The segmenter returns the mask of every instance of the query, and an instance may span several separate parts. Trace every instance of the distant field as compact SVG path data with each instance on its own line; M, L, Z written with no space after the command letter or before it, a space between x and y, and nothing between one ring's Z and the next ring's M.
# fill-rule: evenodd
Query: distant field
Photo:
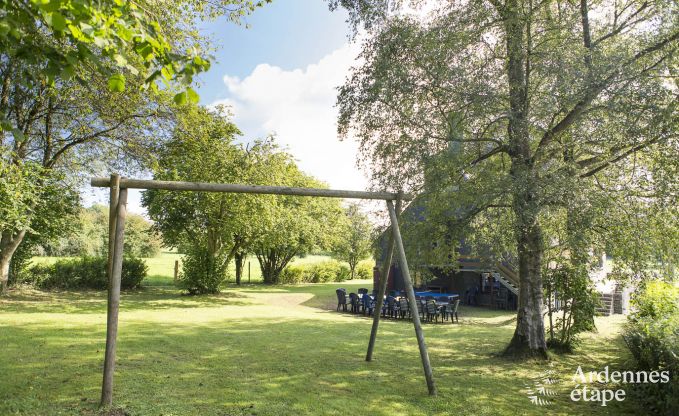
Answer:
M148 276L143 283L144 286L161 286L172 285L175 261L179 261L181 266L181 259L183 255L175 252L163 251L158 256L151 258L143 258L149 268ZM246 261L244 268L243 283L257 283L262 282L261 272L256 256L249 256ZM294 259L290 264L311 264L331 260L331 256L321 255L309 255L304 257ZM32 264L51 264L59 260L71 258L72 257L32 257ZM235 266L233 262L229 265L229 282L235 282ZM371 262L371 260L363 260L367 262Z

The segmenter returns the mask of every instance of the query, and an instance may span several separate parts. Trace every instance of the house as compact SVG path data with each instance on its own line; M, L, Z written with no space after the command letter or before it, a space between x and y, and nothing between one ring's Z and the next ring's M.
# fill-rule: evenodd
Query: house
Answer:
M414 255L408 256L414 285L417 291L430 291L441 293L459 294L462 304L467 305L514 310L518 307L519 280L518 269L509 261L492 261L492 256L482 257L473 257L471 248L462 241L455 256L450 256L446 264L424 264ZM631 289L622 287L614 281L607 278L611 270L611 262L603 254L598 268L591 275L595 288L601 296L601 304L596 313L601 315L622 314L628 312ZM423 221L426 215L421 204L415 200L402 214L402 222L406 229L408 222ZM392 263L387 284L387 292L405 290L405 284L398 264ZM373 270L373 286L377 288L387 242L386 232L379 237L376 267ZM408 237L404 235L404 244L408 250ZM409 251L417 253L425 248L420 248ZM554 307L559 308L558 299ZM427 274L430 278L424 279Z

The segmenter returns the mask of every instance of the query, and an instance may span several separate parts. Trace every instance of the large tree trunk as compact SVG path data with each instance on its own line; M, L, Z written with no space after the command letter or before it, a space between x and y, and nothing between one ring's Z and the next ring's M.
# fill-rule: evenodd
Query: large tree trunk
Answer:
M537 170L532 159L528 118L529 108L528 94L530 75L530 58L524 36L527 27L520 3L515 0L507 0L501 11L505 27L507 55L507 73L510 107L507 132L511 162L511 175L514 182L513 208L516 218L516 237L518 253L520 287L516 329L513 337L505 351L505 355L546 357L546 346L542 308L543 297L541 268L542 264L543 242L542 230L539 224L540 200Z
M26 231L22 231L16 234L14 234L8 231L4 231L0 239L0 294L6 293L8 286L9 271L12 258L18 247L23 240Z
M543 295L541 270L542 258L542 232L538 223L526 228L519 228L518 237L519 277L520 281L519 300L516 329L512 339L503 353L508 356L521 357L534 357L547 358L547 351L543 313Z

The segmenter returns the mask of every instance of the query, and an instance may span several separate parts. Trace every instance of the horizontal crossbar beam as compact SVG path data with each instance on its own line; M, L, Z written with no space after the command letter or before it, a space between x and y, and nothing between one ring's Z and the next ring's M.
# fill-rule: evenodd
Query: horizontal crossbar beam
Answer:
M236 184L228 184L193 182L167 181L128 179L120 179L120 188L139 189L155 189L177 191L189 191L235 193L287 195L321 197L361 199L380 200L413 200L413 195L387 192L374 192L293 187L252 185ZM91 178L92 187L110 187L110 178Z

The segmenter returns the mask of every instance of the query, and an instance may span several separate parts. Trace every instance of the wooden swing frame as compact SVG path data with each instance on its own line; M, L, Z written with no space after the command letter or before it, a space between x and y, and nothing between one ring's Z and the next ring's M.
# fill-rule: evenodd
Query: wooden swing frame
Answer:
M431 396L437 393L428 353L416 304L415 294L409 270L398 221L403 200L411 200L412 196L400 193L353 191L311 188L184 182L126 179L114 174L109 178L91 178L91 186L110 188L109 221L108 274L109 278L107 312L107 326L102 388L100 406L111 406L113 401L113 379L115 365L124 239L128 189L156 189L172 191L183 191L264 194L358 199L385 200L390 218L392 233L389 234L387 252L381 269L377 299L366 357L366 361L371 362L389 273L395 249L406 286L406 291L428 390Z

